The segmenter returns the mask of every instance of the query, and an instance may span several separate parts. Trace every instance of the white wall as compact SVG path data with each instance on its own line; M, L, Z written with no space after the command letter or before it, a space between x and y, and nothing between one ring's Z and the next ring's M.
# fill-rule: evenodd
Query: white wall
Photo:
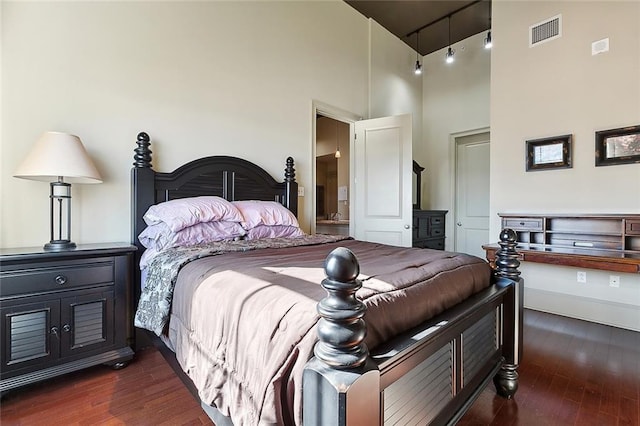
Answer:
M410 57L408 46L396 53L401 41L390 42L377 24L370 28L370 22L342 1L310 2L2 2L2 92L0 246L39 246L48 240L48 184L16 179L10 176L42 132L50 130L66 131L80 136L104 178L103 185L73 185L72 239L80 243L130 240L129 177L136 134L144 130L152 136L155 170L168 171L189 160L208 155L238 155L260 164L274 176L282 175L286 156L294 156L299 185L311 187L312 100L317 100L367 118L370 109L387 113L389 86L398 87L392 74L405 71L401 65L388 71L388 78L371 80L370 57ZM308 231L311 214L311 197L305 197L300 203L300 224ZM407 87L402 98L420 98Z
M453 250L454 243L454 227L453 218L451 170L452 164L450 141L451 134L489 127L491 51L483 48L483 40L487 33L480 33L452 45L456 52L454 64L445 64L445 56L446 48L425 56L423 70L423 140L421 145L414 148L414 158L425 170L422 174L422 208L449 210L446 219L446 249Z
M370 84L371 90L369 118L375 118L406 114L412 114L412 134L414 155L418 146L422 145L422 79L414 73L415 68L416 52L395 36L374 21L371 21L371 55Z
M491 71L491 235L497 235L500 225L497 212L592 213L640 213L640 164L594 167L595 131L640 124L640 2L500 1L493 3L492 30L493 42ZM609 272L588 270L587 285L576 284L576 269L527 263L522 269L526 282L525 305L538 309L633 329L640 330L640 274L621 274L621 284L619 289L608 287ZM525 172L525 140L569 133L573 135L573 169ZM528 47L528 26L562 13L562 38L532 48ZM610 38L610 52L591 56L591 43L606 37Z

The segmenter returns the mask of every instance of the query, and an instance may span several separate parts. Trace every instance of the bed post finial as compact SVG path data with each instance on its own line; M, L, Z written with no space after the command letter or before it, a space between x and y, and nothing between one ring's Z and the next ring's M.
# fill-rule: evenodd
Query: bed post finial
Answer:
M356 298L355 292L363 285L357 278L361 269L356 257L348 248L338 247L327 256L324 267L327 277L320 283L329 295L318 303L317 310L321 317L317 326L317 331L319 340L314 349L315 357L310 360L305 367L303 382L311 391L303 393L303 426L331 426L348 424L380 426L380 373L376 364L369 359L367 346L364 342L366 331L366 325L363 319L366 308L364 304Z
M495 375L493 380L498 394L508 399L512 398L518 389L519 375L517 371L522 354L523 342L523 309L524 281L520 276L518 254L516 250L517 242L517 235L514 230L506 228L501 231L499 244L501 248L496 253L496 274L498 278L506 278L514 282L509 284L510 289L503 307L503 347L504 361L500 369Z
M500 239L499 244L501 248L496 253L496 262L495 260L497 275L499 276L511 279L517 281L521 273L518 269L520 265L519 256L516 250L517 242L517 235L515 231L508 228L506 228L501 231L499 238Z
M325 272L327 276L321 283L329 295L319 302L317 309L322 318L318 322L318 334L319 340L314 349L315 356L331 367L338 369L345 369L357 367L364 363L368 355L368 350L364 340L366 333L366 325L363 319L366 308L364 304L356 298L355 293L363 284L356 278L359 274L359 264L355 256L348 248L338 247L329 254L325 261Z
M286 159L285 178L284 182L285 184L285 199L283 204L295 215L297 216L298 206L298 185L295 179L295 175L294 160L291 156Z
M294 160L292 157L288 157L286 160L285 177L285 181L288 182L294 182L295 180L295 175Z
M140 132L137 136L137 140L136 142L138 146L134 150L135 154L134 157L134 161L133 165L137 168L151 168L151 164L152 158L151 156L152 152L149 148L150 142L150 138L148 134L144 132Z

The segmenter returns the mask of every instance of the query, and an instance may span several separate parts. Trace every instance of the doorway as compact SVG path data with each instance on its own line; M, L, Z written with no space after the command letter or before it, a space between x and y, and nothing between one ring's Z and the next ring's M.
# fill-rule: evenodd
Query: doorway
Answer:
M350 211L349 201L350 171L350 124L317 113L316 122L315 167L315 215L316 233L349 235Z
M322 233L352 235L351 231L352 223L350 219L351 205L351 181L352 159L350 154L353 143L354 125L361 117L347 111L314 100L312 104L313 125L312 151L313 155L312 168L313 184L311 194L312 200L311 233ZM338 149L340 153L339 158L335 158Z
M485 254L481 246L489 242L489 216L490 186L489 181L490 163L489 159L490 133L487 128L452 135L454 183L455 187L453 204L454 208L454 251L475 255L482 258Z

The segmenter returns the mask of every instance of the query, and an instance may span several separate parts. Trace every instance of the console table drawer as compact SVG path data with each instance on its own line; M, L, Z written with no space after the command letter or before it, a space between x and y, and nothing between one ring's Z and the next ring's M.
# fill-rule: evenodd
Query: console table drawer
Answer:
M514 230L521 231L543 231L543 218L525 218L527 217L519 218L515 217L509 218L503 218L503 228L510 228Z
M626 221L626 234L629 235L640 235L640 220L636 220L628 219Z

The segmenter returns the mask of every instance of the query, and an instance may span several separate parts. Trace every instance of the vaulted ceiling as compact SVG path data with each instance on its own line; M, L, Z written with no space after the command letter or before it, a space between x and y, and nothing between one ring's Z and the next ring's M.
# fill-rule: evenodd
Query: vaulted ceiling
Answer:
M490 28L491 9L491 0L460 1L456 0L447 1L439 0L344 0L348 4L366 17L374 20L422 55L426 55L481 32L486 31Z

